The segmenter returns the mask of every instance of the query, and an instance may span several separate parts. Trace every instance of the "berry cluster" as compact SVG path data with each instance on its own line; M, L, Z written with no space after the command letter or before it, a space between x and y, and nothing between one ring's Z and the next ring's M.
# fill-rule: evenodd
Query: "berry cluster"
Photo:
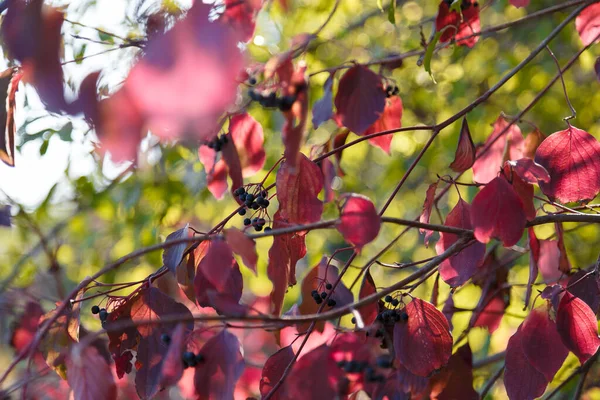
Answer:
M388 98L399 94L399 88L395 85L389 85L385 87L386 97L388 97Z
M321 304L328 294L326 291L319 293L318 290L312 290L311 295L317 304ZM327 306L332 307L336 306L336 302L334 299L330 298L327 303ZM333 286L330 282L325 285L326 290L330 290L334 287Z
M240 187L233 192L234 194L245 207L239 210L238 214L242 216L246 215L248 209L257 210L259 211L253 215L259 215L252 218L244 218L244 225L248 226L252 225L256 231L262 231L264 227L264 231L270 231L271 227L265 227L267 222L265 218L262 217L263 211L266 216L266 210L270 204L267 191L263 189L259 188L252 193L249 193L244 187Z
M381 382L385 381L385 375L377 374L375 370L368 362L364 361L357 361L353 360L351 361L341 360L336 364L347 373L364 373L365 380L368 382Z
M200 363L204 362L204 357L201 353L195 354L193 352L187 351L182 354L182 360L184 369L191 367L195 367ZM165 333L161 335L161 341L167 345L171 344L171 337Z
M269 93L270 94L265 95L254 90L249 90L249 96L253 101L257 101L260 105L266 108L277 108L282 111L289 111L296 100L296 96L290 95L286 96L278 97L274 91Z
M408 314L404 310L400 311L396 310L387 309L377 315L376 320L386 325L393 325L397 322L406 322L408 319Z
M100 307L96 305L93 305L91 309L92 314L98 314L99 316L99 318L103 326L108 317L109 313L108 312L105 308L100 309Z
M217 152L221 152L222 148L228 141L227 135L221 135L206 143L204 144Z

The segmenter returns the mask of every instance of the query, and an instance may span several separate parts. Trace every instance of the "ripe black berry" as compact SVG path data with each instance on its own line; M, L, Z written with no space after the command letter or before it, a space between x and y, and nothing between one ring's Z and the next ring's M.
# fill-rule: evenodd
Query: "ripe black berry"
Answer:
M397 299L393 299L391 302L391 303L394 307L399 305L399 300Z
M250 208L253 208L251 209L256 210L260 208L260 205L259 207L258 203L255 202L251 204Z
M266 232L268 232L272 230L272 228L270 227L265 227L264 230Z
M314 298L318 297L319 295L318 291L316 290L312 290L311 292L311 296Z
M404 311L402 311L399 316L401 322L405 322L408 321L409 317L407 313Z
M326 292L322 292L320 295L322 299L325 299L327 297L327 293Z
M241 193L243 194L240 194L239 199L240 201L245 202L246 198L247 195L245 193Z
M245 218L244 221L244 225L247 226L251 224L251 220L249 218Z
M352 323L355 324L357 323L355 322L357 322L355 317L354 316L351 320Z
M331 283L327 283L325 286L327 290L331 290L332 288L333 287Z
M284 96L278 99L278 106L281 111L289 111L292 107L295 101L296 101L296 97L294 96Z
M262 95L254 90L249 90L248 93L249 97L253 100L255 101L259 101L260 102L262 98Z
M377 358L377 366L381 368L391 368L392 366L392 361L388 355L382 355Z
M344 368L347 362L345 361L347 360L342 360L337 362L337 366L341 368Z
M195 366L196 364L196 358L195 353L187 351L189 352L184 352L182 357L185 364L186 362L188 366Z
M161 341L166 344L169 344L171 341L171 339L169 335L165 333L164 332L161 336Z
M98 314L100 310L99 306L95 305L91 307L91 310L92 314Z
M99 310L99 317L102 322L106 321L107 317L108 317L108 313L106 309L105 308L101 308L103 309Z
M239 210L238 213L238 214L242 216L246 214L247 210L244 208L243 208Z
M261 205L263 208L267 208L269 206L270 202L269 200L265 198Z
M263 230L263 227L260 225L258 225L254 227L255 231L259 232Z
M257 222L258 225L263 226L266 224L266 220L263 218L259 218Z
M316 297L315 300L316 304L320 304L324 301L319 297Z
M258 82L257 81L255 77L252 76L248 78L248 84L253 86L254 85Z
M333 299L329 299L327 303L328 306L330 307L334 307L336 305L336 301Z
M387 301L388 303L392 301L393 300L392 296L388 295L386 295L384 299L386 303Z
M195 357L196 364L197 362L198 364L204 362L204 356L202 354L197 354Z
M251 203L254 201L254 195L249 193L247 193L245 198L244 201L248 203L248 202Z

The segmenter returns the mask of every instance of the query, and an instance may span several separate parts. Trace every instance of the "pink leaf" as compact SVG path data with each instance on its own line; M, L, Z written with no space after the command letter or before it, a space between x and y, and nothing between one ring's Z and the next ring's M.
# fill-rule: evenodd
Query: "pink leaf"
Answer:
M523 203L514 190L504 177L497 177L486 185L473 199L471 210L471 222L473 226L475 238L480 242L485 243L489 242L492 237L498 237L506 248L514 245L521 239L526 222L526 217L523 207Z
M232 116L229 127L229 136L234 143L238 153L242 170L242 174L245 178L251 176L261 170L265 162L264 138L263 129L260 123L247 113ZM239 187L234 185L233 187Z
M598 329L596 317L588 305L582 300L572 295L570 292L566 291L563 296L559 304L556 317L556 324L559 333L565 346L577 356L581 364L584 364L588 359L594 355L600 346L600 340L598 337Z
M312 112L312 119L313 127L315 130L323 123L327 121L333 117L332 96L332 90L334 74L330 74L325 83L323 88L324 92L323 97L315 102Z
M445 316L430 303L416 298L404 307L409 319L405 322L396 323L394 329L394 346L396 357L403 366L415 375L422 376L428 376L437 370L446 365L452 353L452 337L449 331L449 326Z
M455 154L454 161L450 165L450 167L453 171L462 173L472 167L475 162L475 157L476 153L475 148L468 125L466 118L464 118L462 124L457 148Z
M256 21L256 17L262 6L262 0L225 0L225 10L221 18L223 22L230 25L236 31L241 33L241 40L247 42L251 39L254 33Z
M569 128L555 133L546 138L538 148L536 154L535 161L545 167L551 177L550 183L540 182L540 189L552 200L558 199L562 203L579 201L584 202L594 198L600 191L600 144L591 134L569 125Z
M547 170L542 166L529 158L523 158L513 161L510 160L506 162L518 176L525 182L531 184L538 184L539 181L547 183L551 180L550 176Z
M361 134L379 119L380 115L384 110L386 101L386 95L383 88L380 76L376 74L366 67L359 65L355 65L347 71L340 80L338 90L335 99L335 105L337 109L335 118L338 125L346 127L357 134Z
M224 231L227 242L233 252L241 256L244 264L256 274L257 274L256 265L258 258L256 251L254 240L250 238L238 229L231 228Z
M541 273L545 283L550 283L557 282L563 274L559 269L560 251L557 244L558 240L539 240L539 257L537 260L537 265Z
M182 355L186 347L186 344L184 340L187 333L186 328L184 324L179 324L170 337L170 343L168 346L168 350L163 361L160 382L161 387L168 387L176 384L181 378L183 374L184 368L182 360Z
M376 238L379 232L381 224L380 218L375 207L369 198L356 194L346 194L341 198L342 204L341 209L340 222L337 226L338 231L343 235L345 240L360 249L366 244L370 242Z
M576 18L576 28L582 41L584 46L586 46L597 40L598 36L600 33L600 3L594 3L585 8Z
M466 0L462 0L461 7L462 16L456 11L450 11L450 7L446 1L442 0L439 6L438 13L436 19L436 31L441 31L446 28L440 38L440 42L445 43L455 38L457 45L462 46L473 47L480 37L478 36L471 37L467 39L465 38L480 31L479 6L476 1Z
M105 359L94 346L86 346L74 345L71 349L70 353L66 360L67 370L67 380L72 390L75 399L117 400L117 388L110 367Z
M214 336L206 342L198 354L203 356L204 360L196 369L194 377L194 383L196 391L197 399L225 400L234 398L234 392L235 386L245 367L244 359L240 351L240 343L236 336L224 329L219 334Z
M530 0L510 0L510 4L518 8L525 7L529 6Z
M277 197L279 201L279 211L282 219L286 219L288 223L295 224L306 224L319 221L323 210L323 203L317 197L324 185L322 174L319 167L302 154L300 154L300 159L297 168L293 168L286 160L281 164L276 179Z
M461 285L468 281L475 273L483 260L485 253L485 244L476 242L445 260L440 265L439 271L442 279L452 287L456 287ZM446 226L468 229L472 228L470 217L471 213L471 206L460 198L457 204L448 215L444 224ZM441 254L458 240L458 235L449 233L441 232L439 240L436 245L436 251L438 255Z
M385 107L378 120L373 123L362 135L367 135L390 130L398 129L402 126L401 122L403 110L403 105L400 96L394 96L386 100ZM390 154L390 147L393 137L392 133L385 135L368 139L370 143L380 148L387 153Z
M530 364L536 369L543 374L548 382L552 381L557 371L559 370L567 356L569 351L563 344L557 331L555 322L551 320L546 306L544 305L533 310L520 326L521 343L524 354Z
M198 269L209 283L218 290L224 290L227 283L236 263L233 257L232 251L227 242L220 239L213 239L210 244L206 254L199 264Z
M431 213L434 203L436 188L437 190L438 181L431 184L426 191L426 197L423 206L423 210L418 220L422 223L429 223ZM429 240L434 231L427 230L423 228L418 229L423 234L424 232L425 236L424 240L426 246L428 246Z
M514 125L509 126L507 122L500 116L495 122L493 131L486 141L485 145L482 150L478 151L478 157L473 166L473 180L479 183L487 183L494 179L498 174L502 166L507 159L514 160L522 158L523 156L524 139L518 126ZM507 154L504 153L507 148ZM503 131L504 133L500 136Z
M290 363L294 356L294 352L290 345L282 348L268 358L264 366L262 372L262 376L260 382L260 392L262 396L266 396L282 376L285 369ZM277 392L271 398L274 400L282 400L287 398L287 391L285 381L284 384L278 388Z
M331 350L328 346L323 345L308 353L295 364L288 378L288 398L293 399L335 399L338 393L338 381L342 378L343 374L342 370L337 366L333 358Z

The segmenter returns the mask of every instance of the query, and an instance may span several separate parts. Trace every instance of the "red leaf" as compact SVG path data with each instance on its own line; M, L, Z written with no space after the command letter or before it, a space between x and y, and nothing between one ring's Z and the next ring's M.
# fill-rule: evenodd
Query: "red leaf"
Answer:
M9 166L14 166L14 159L15 137L16 130L15 121L16 97L16 92L18 89L18 85L23 75L22 69L10 68L0 74L0 105L0 127L4 130L4 134L0 134L0 159Z
M273 288L270 296L273 314L278 315L280 314L283 303L284 296L288 287L296 283L295 271L296 263L306 255L305 235L296 233L296 234L279 235L274 237L273 244L269 251L269 260L267 268L267 275L273 284ZM276 229L288 226L288 221L282 219L279 211L273 216L273 228Z
M568 282L567 286L570 293L584 301L592 310L596 315L600 309L600 282L595 274L584 270L580 270L571 276Z
M37 302L29 301L26 305L22 315L21 315L13 329L10 341L10 345L13 346L17 353L19 353L25 349L31 342L35 335L38 327L39 320L44 314L43 310Z
M511 175L510 170L506 164L504 170L506 176L511 176L512 180L511 185L515 192L521 200L523 204L523 208L526 216L528 220L534 219L536 215L536 211L534 203L533 204L534 189L533 185L522 180L518 174L513 174Z
M433 400L451 400L455 399L474 400L479 399L479 395L473 388L472 353L468 343L459 348L450 358L448 364L440 373L433 376L429 382L430 390L430 398Z
M254 240L245 235L244 233L239 230L234 228L224 230L226 240L232 251L242 257L243 263L257 275L256 266L258 258L256 251Z
M331 202L335 199L334 185L335 179L337 176L337 171L336 167L330 159L326 158L320 162L320 167L323 174L324 182L324 200L326 203Z
M480 242L485 243L489 242L492 237L498 237L506 248L514 245L521 239L526 222L526 217L523 207L523 203L512 187L504 177L497 177L486 185L473 199L471 210L471 222L473 226L475 238Z
M506 162L519 177L525 182L531 184L536 184L540 181L547 183L551 180L550 176L547 170L542 166L529 158L523 158L518 160L512 161L510 160Z
M327 121L332 118L333 114L332 99L332 90L334 74L330 74L330 75L325 82L324 87L323 86L324 92L323 97L315 102L313 107L312 114L312 119L313 127L315 130L323 123Z
M171 246L165 249L163 253L163 265L169 269L175 276L177 272L176 269L180 265L184 253L189 244L187 243L182 243L177 245ZM186 226L168 235L165 241L166 242L189 237L190 235L189 224L186 224Z
M294 356L294 352L290 345L282 348L272 355L269 358L264 365L260 382L260 390L261 396L266 396L282 376L285 369L290 363ZM271 397L274 400L282 400L288 398L287 390L285 380L284 384L278 388L277 392Z
M242 173L243 177L249 177L261 170L264 165L266 156L263 146L264 142L264 138L263 129L260 123L247 113L244 113L233 116L230 121L229 130L229 136L235 145L239 158L242 169ZM234 188L239 187L234 185Z
M506 352L506 356L504 378L504 383L509 399L513 400L532 399L539 397L544 393L548 383L544 375L531 365L523 350L522 341L521 326L514 335L509 339Z
M126 374L131 373L133 366L132 361L134 356L131 351L127 350L122 354L118 356L113 354L113 359L114 359L117 376L120 380Z
M488 138L482 150L478 151L478 157L473 166L473 180L479 183L487 183L494 179L498 174L502 166L507 159L514 160L522 158L523 154L524 139L518 126L514 125L509 126L507 122L500 116L493 125L494 128L492 133ZM507 154L504 153L507 148ZM505 133L500 136L503 131ZM482 151L487 148L487 151Z
M490 333L491 334L495 332L499 326L503 317L505 309L507 308L508 304L501 292L490 298L485 298L483 302L485 305L482 310L476 313L476 317L473 326L476 327L487 328Z
M598 337L598 330L597 321L595 315L591 309L585 302L566 291L563 296L559 304L556 317L556 323L558 331L565 346L579 358L581 364L584 364L588 359L594 355L600 346L600 340Z
M72 396L76 399L117 400L117 389L110 366L94 346L84 346L76 345L71 348L70 353L66 360L67 368L67 380L73 392Z
M323 345L308 353L297 362L293 368L288 378L288 398L293 399L335 399L338 393L338 382L343 376L343 372L336 364L333 358L331 350L328 346Z
M208 21L211 5L196 1L184 19L177 22L174 27L164 34L155 34L145 47L144 56L132 69L124 85L129 92L136 108L140 110L153 133L164 139L174 139L185 131L193 131L199 139L209 139L218 130L216 126L219 117L235 100L237 92L237 77L244 64L242 54L237 46L239 35L223 24Z
M535 128L532 132L528 134L524 142L523 151L523 157L534 159L537 149L546 137L539 129Z
M537 261L537 264L545 283L550 283L557 282L563 274L559 269L560 251L557 244L558 240L539 240L539 257Z
M403 110L403 105L400 96L394 96L386 100L385 107L378 120L373 123L361 136L368 135L380 132L401 128L401 122ZM385 135L368 139L370 143L381 148L381 149L390 155L390 147L393 137L392 133Z
M480 265L485 255L485 244L476 242L445 260L440 265L439 271L442 279L452 287L456 287L461 285L468 281L475 273ZM458 203L448 215L445 222L444 226L472 229L470 218L471 212L471 206L463 200L459 199ZM438 255L441 254L458 240L458 235L454 234L441 232L439 240L436 245L436 251Z
M378 303L372 303L359 308L358 309L359 313L360 312L364 325L367 326L371 325L375 320L379 312ZM375 284L368 269L367 269L360 287L359 296L359 300L377 292Z
M518 8L525 7L529 6L530 0L510 0L510 4Z
M561 222L555 222L555 228L558 240L557 245L560 252L559 263L558 268L562 273L567 274L571 272L571 266L567 256L566 248L564 242L564 234Z
M555 133L546 138L538 148L536 154L535 161L545 167L551 177L551 181L547 183L540 182L540 189L552 200L558 199L562 203L579 201L584 202L594 198L600 191L600 144L591 134L569 125L569 128Z
M384 110L386 102L386 95L381 82L381 77L366 67L359 65L355 65L347 71L340 80L338 90L335 99L335 105L337 109L335 119L338 125L346 127L357 134L361 134L377 121Z
M439 180L434 183L430 184L426 192L426 197L423 206L423 210L418 220L422 223L429 223L430 219L431 212L434 204L435 194ZM429 240L434 231L427 230L420 227L419 232L425 235L424 241L426 246L428 246Z
M198 270L208 282L218 290L223 291L226 287L226 285L237 264L234 259L232 251L227 242L220 239L213 239L206 254L199 263Z
M480 36L475 36L468 39L463 39L480 31L479 6L477 2L469 0L462 0L461 7L462 16L455 11L451 11L446 1L442 0L439 6L438 13L436 19L436 31L441 31L446 28L441 36L439 41L442 43L455 39L458 46L466 46L471 48L478 40Z
M222 158L217 161L217 153L212 149L205 145L199 147L198 153L200 161L204 166L207 177L207 187L216 199L221 199L227 190L227 174L228 170L227 165Z
M300 62L297 67L291 74L288 85L284 87L284 94L296 98L290 110L284 112L285 122L282 131L282 137L285 148L284 152L284 156L292 171L296 169L300 161L300 148L303 141L308 115L308 93L309 83L306 71L307 67L305 62Z
M228 24L237 32L241 32L241 40L244 42L248 42L252 37L254 33L256 21L256 17L262 6L262 0L224 0L225 10L221 18L223 22Z
M160 382L160 387L168 387L176 384L182 377L184 369L183 367L182 356L186 347L186 344L184 340L187 333L186 328L184 324L178 324L170 337L170 343L168 346L168 350L163 361Z
M600 4L594 3L585 8L576 18L576 28L582 41L584 46L586 46L597 40L598 35L600 35Z
M452 337L449 331L449 326L445 316L431 304L425 301L415 298L405 307L405 311L408 315L408 321L396 323L394 329L394 345L396 357L404 367L414 374L420 376L428 376L437 370L446 365L452 353Z
M459 139L454 160L450 165L450 167L453 171L462 173L472 167L475 162L475 157L476 153L475 148L468 125L466 118L463 118Z
M222 330L219 334L208 340L199 352L204 358L203 364L195 368L194 383L198 399L224 400L233 399L235 386L245 367L244 359L240 351L240 343L236 336L230 333L226 330Z
M569 351L563 344L557 331L555 322L551 320L545 305L533 310L520 326L521 343L524 354L530 364L536 369L543 374L548 382L552 381L557 371L559 370L567 356Z
M277 196L279 203L279 211L281 218L286 219L289 224L306 224L319 221L323 210L323 203L317 197L324 185L322 174L319 167L302 154L300 154L299 162L296 169L286 161L282 163L278 171L276 180Z
M528 230L528 240L530 252L529 255L529 275L526 292L524 304L524 308L528 307L531 296L533 285L537 279L538 273L539 272L538 263L540 252L540 243L535 234L534 230L531 226Z
M341 198L342 204L341 209L340 222L336 227L343 236L345 240L355 246L359 250L366 244L370 242L376 238L379 232L381 224L380 218L375 207L369 198L356 194L346 194Z

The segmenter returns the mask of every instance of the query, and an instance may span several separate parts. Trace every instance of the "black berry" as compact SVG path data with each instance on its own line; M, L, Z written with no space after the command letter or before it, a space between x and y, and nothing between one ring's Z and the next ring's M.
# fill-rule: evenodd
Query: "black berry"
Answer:
M161 341L166 344L169 344L171 341L171 339L169 335L165 333L161 335Z
M196 357L194 353L189 351L183 353L183 361L185 362L190 366L191 366L195 365L196 361L195 357Z
M314 298L318 297L319 295L318 291L316 290L312 290L311 292L311 296Z
M322 299L325 299L327 297L327 293L326 292L322 292L320 295Z
M267 208L269 206L270 202L269 200L265 198L261 205L263 208Z
M333 299L329 299L327 303L328 306L330 307L334 307L336 305L336 301Z
M246 196L244 200L246 202L250 202L251 204L254 200L254 195L253 195L249 193L247 194L246 195Z
M101 311L100 310L99 306L95 305L93 306L92 306L91 310L92 314L97 314Z
M103 309L99 310L99 317L101 321L106 321L107 317L108 317L108 313L106 309L105 308L101 308Z
M252 203L250 208L253 208L251 209L256 210L260 208L261 207L257 204L259 203L253 202L255 203Z
M327 283L325 286L327 290L331 290L332 288L333 287L331 283Z
M387 301L388 303L392 301L393 300L392 296L388 295L386 295L384 299L386 303Z
M257 92L254 90L249 90L248 93L249 97L253 100L255 101L259 101L260 102L262 98L261 94Z
M296 101L296 97L294 96L284 96L279 99L278 100L278 106L281 111L289 111L292 107L295 101Z
M246 198L247 195L245 193L241 193L243 194L240 194L239 199L240 201L245 202Z
M259 231L258 232L263 230L263 227L260 225L258 225L254 227L255 231Z
M195 357L196 364L197 362L198 364L204 362L204 356L202 354L197 354Z
M385 355L384 355L377 357L377 366L381 368L391 368L392 366L392 361L389 356Z
M265 227L264 230L266 232L270 231L273 229L270 227Z
M245 218L244 221L244 225L247 226L251 224L251 220L249 218Z
M256 78L251 76L250 78L249 76L248 83L250 85L255 85L257 82Z
M238 213L238 214L242 216L246 214L247 210L244 208L243 208L239 210Z
M355 324L357 323L355 322L357 322L355 317L354 316L351 320L352 323Z
M392 305L394 306L398 306L399 304L399 300L397 299L393 299L391 302Z
M401 312L399 317L401 322L405 322L408 321L409 317L407 313L404 311Z

